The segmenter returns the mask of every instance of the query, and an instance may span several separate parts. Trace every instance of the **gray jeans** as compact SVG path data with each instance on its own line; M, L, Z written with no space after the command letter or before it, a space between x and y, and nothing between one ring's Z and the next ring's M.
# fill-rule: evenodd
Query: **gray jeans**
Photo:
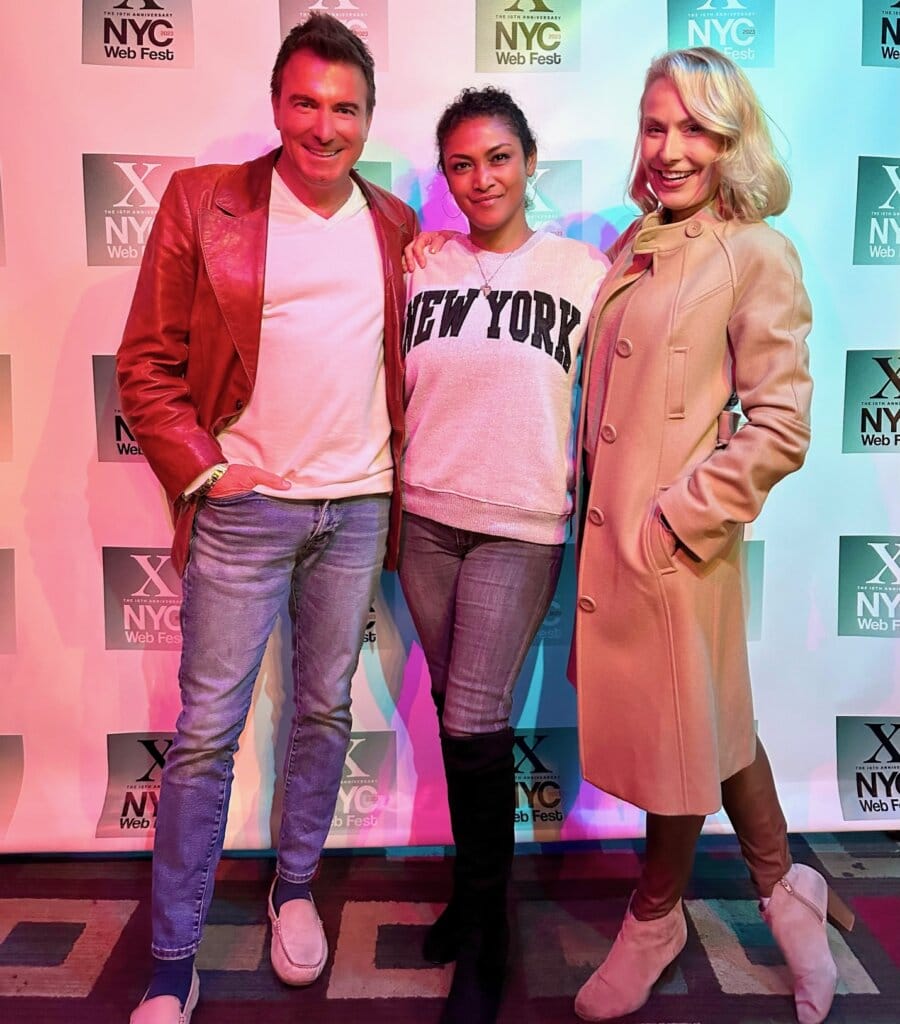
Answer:
M547 612L558 581L564 545L543 545L457 529L405 512L399 577L430 671L432 692L444 731L459 736L496 732L508 726L514 684L536 633Z

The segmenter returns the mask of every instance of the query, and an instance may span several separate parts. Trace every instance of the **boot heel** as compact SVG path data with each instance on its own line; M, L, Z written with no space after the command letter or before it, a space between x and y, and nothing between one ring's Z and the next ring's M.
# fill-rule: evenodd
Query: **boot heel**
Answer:
M830 886L827 892L827 920L833 925L849 932L853 929L855 921L855 914L850 908L837 894Z

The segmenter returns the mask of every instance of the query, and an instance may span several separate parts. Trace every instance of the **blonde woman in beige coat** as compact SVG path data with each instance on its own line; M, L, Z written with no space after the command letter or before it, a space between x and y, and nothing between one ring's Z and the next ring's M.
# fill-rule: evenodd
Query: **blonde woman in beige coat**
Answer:
M796 251L762 219L785 209L791 191L786 173L775 157L759 103L743 72L719 52L705 48L670 52L651 64L643 93L630 194L644 212L608 253L614 262L595 303L593 341L584 376L586 394L580 430L586 475L574 652L583 772L590 782L648 812L646 862L611 953L578 993L575 1010L584 1020L606 1020L634 1011L647 1000L652 984L686 944L686 925L681 900L704 818L723 805L735 829L767 922L793 973L797 1018L804 1024L825 1020L837 979L824 928L829 895L822 875L791 860L784 820L765 751L755 736L745 633L742 568L742 525L756 519L772 486L802 465L809 442L810 381L806 343L812 317ZM745 422L732 432L731 395L739 399Z

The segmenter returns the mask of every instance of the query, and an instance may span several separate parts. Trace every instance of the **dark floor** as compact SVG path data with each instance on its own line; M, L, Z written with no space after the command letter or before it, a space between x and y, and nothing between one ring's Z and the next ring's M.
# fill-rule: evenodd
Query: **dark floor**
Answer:
M265 898L273 867L270 858L228 858L223 863L200 957L201 999L191 1024L436 1023L453 969L428 966L418 955L422 935L448 893L449 862L441 858L379 854L327 855L314 890L333 952L323 977L308 990L289 990L274 977L269 964ZM144 990L149 936L149 861L145 859L44 858L0 858L0 1020L5 1024L112 1024L125 1021ZM512 898L514 937L513 969L501 1019L504 1024L575 1023L572 1002L576 990L604 956L616 932L638 869L641 843L619 842L545 848L516 857ZM703 837L686 903L689 932L688 945L643 1009L626 1020L641 1024L785 1024L795 1020L785 966L759 914L734 838ZM829 930L841 980L829 1024L900 1024L900 841L881 832L792 836L793 856L820 869L857 914L857 925L849 935Z

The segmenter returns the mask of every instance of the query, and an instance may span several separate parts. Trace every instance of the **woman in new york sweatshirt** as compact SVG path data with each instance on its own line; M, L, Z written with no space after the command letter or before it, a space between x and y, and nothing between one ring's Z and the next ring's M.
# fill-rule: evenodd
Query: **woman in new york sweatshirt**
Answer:
M557 583L573 501L574 479L573 387L591 305L608 264L602 253L580 242L530 230L525 213L526 183L536 168L537 146L523 113L505 91L487 88L466 90L444 111L437 128L439 163L453 197L469 224L469 234L455 236L410 275L404 340L407 441L402 472L404 515L399 575L427 660L438 718L456 854L453 899L426 937L424 953L433 962L457 961L443 1024L487 1024L497 1017L507 956L506 889L513 851L515 806L512 731L509 724L513 688L529 647L547 611Z

